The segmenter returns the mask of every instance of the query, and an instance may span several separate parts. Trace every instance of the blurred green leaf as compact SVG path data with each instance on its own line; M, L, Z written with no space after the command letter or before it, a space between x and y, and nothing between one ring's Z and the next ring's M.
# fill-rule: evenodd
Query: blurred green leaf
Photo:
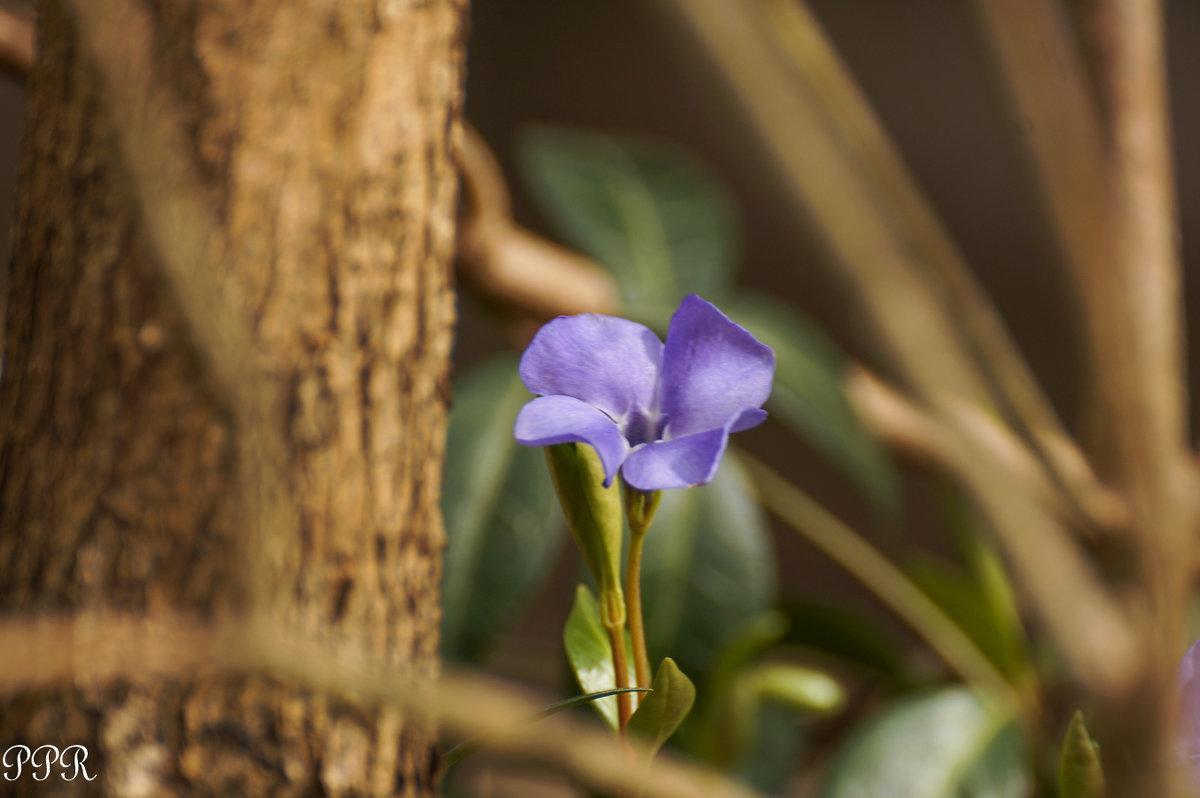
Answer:
M468 661L476 660L543 582L563 542L563 523L542 450L518 445L512 435L513 420L522 405L532 397L517 377L517 358L506 354L465 372L455 381L455 401L448 430L442 504L448 538L443 583L442 651L446 657Z
M950 687L905 698L877 715L838 753L819 795L823 798L1023 798L1031 794L1031 780L1025 768L1025 744L1018 726L1008 717L996 713L967 688Z
M716 663L704 684L700 709L690 719L683 735L690 750L701 758L723 767L733 767L751 745L757 726L760 705L757 692L746 678L747 668L767 649L778 641L787 631L787 618L777 611L770 611L745 621L722 648Z
M796 311L769 298L751 294L743 294L726 302L725 309L729 316L776 351L776 376L767 408L817 451L836 465L872 503L878 513L887 520L899 516L900 491L898 474L892 460L861 423L841 389L844 358L834 343Z
M881 675L901 684L906 684L908 680L901 646L889 630L869 617L846 606L811 600L791 600L782 607L789 621L785 642L814 650L871 673Z
M1072 718L1065 737L1061 753L1058 778L1059 788L1059 798L1103 798L1105 791L1105 782L1101 764L1099 746L1091 737L1086 727L1082 712L1077 711Z
M990 645L977 638L980 645L1015 685L1036 676L1030 652L1030 644L1020 617L1010 576L993 538L987 531L977 509L956 486L943 482L941 505L947 526L967 566L967 573L978 594L978 614L982 623L979 634L992 640Z
M845 701L845 695L839 683L827 674L814 669L788 663L765 663L752 670L747 676L761 700L775 702L803 714L829 715L841 709Z
M979 585L963 570L956 566L927 555L920 554L915 556L906 569L912 580L961 627L995 664L1001 664L1007 656Z
M744 622L726 642L706 685L706 692L718 693L730 686L746 666L787 635L789 622L786 616L778 610L771 610Z
M728 288L735 260L736 231L731 208L722 189L699 166L675 150L648 142L566 130L539 129L526 134L521 145L521 161L526 180L549 219L556 225L565 241L611 269L629 306L673 308L686 294L699 293L713 300Z
M617 688L579 695L554 703L544 708L528 720L537 721L569 709L604 698L622 693L641 692L649 692L649 688L630 687L626 688ZM457 764L478 750L486 742L479 738L470 738L456 745L450 749L442 756L441 761L443 772Z
M1023 653L1014 647L1018 645L1009 628L1007 617L998 616L981 582L966 571L926 555L917 555L906 570L915 583L952 618L998 668L1008 676L1024 672Z
M681 735L690 752L716 765L733 770L758 789L776 793L793 770L801 736L796 713L815 711L823 714L840 706L842 695L839 685L823 673L783 663L756 663L764 652L788 634L788 619L783 613L773 610L746 621L722 649L718 663L704 686L701 705Z
M564 629L564 645L570 666L582 690L587 694L613 689L615 685L612 650L608 634L602 623L597 600L589 588L581 584L577 586L575 601ZM617 698L610 697L597 700L591 704L613 729L617 728ZM631 665L628 676L628 684L636 684L636 676ZM632 653L630 649L627 653L627 662L632 663ZM626 633L626 648L630 648Z
M630 731L643 737L649 744L650 752L656 752L670 738L692 709L697 694L691 681L669 657L661 662L652 684L653 692L644 697L630 720L629 727Z
M764 794L775 795L786 794L787 782L800 763L805 736L795 713L777 704L767 703L760 706L756 715L752 719L753 725L741 754L734 768L739 777L750 786Z
M734 453L727 451L717 479L705 487L665 492L653 526L646 535L643 565L643 600L648 646L653 659L669 654L702 683L711 673L724 646L749 622L773 605L776 593L774 564L766 520L759 506L748 495L748 480Z

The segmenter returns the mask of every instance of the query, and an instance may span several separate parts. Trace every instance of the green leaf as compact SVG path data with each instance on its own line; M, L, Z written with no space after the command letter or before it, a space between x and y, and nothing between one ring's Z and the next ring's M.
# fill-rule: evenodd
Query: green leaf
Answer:
M920 555L911 562L907 570L914 582L957 623L987 657L1005 674L1015 678L1026 670L1023 649L1018 648L1021 639L1012 633L1007 614L998 614L979 578L955 566L925 555Z
M612 650L608 634L602 623L596 598L585 585L579 584L577 588L575 601L564 629L564 645L569 663L582 690L587 694L614 689L615 683ZM602 717L615 729L618 722L616 697L609 697L594 701L592 705ZM627 678L627 684L636 684L636 678L631 665ZM632 652L627 650L627 662L632 663ZM628 638L625 647L630 648Z
M790 713L829 714L841 708L844 698L840 684L822 672L788 663L756 663L751 662L787 632L786 620L781 613L771 612L749 622L723 651L719 664L704 689L704 702L694 722L690 721L686 732L691 749L702 758L730 768L743 759L752 759L766 767L770 758L746 753L762 742L763 715L769 704L785 707ZM782 768L766 768L771 773L781 772Z
M704 682L703 697L700 708L689 720L683 734L690 750L700 758L722 767L733 767L751 746L759 725L760 702L757 688L746 678L751 662L780 640L787 631L787 618L774 610L744 621L724 644L715 665Z
M775 702L805 714L828 715L840 711L845 701L845 695L839 683L827 674L807 667L785 663L766 663L752 670L748 675L761 700Z
M947 482L942 482L941 504L947 525L967 567L968 579L974 583L978 596L978 613L983 621L979 633L978 644L1015 684L1037 676L1030 652L1030 644L1020 617L1010 577L993 537L987 533L986 524L974 506L961 491Z
M648 644L652 660L671 654L685 670L702 682L712 671L725 645L749 622L775 604L775 569L766 519L757 503L749 497L747 476L733 451L727 451L717 479L705 487L665 492L654 523L646 536L643 557L643 603Z
M563 523L541 449L519 446L512 435L513 420L522 405L531 398L517 376L517 357L504 355L465 372L455 382L455 401L448 430L442 504L448 538L443 580L442 650L446 657L468 661L476 660L543 582L563 542Z
M1059 788L1059 798L1102 798L1105 792L1105 782L1101 765L1099 745L1091 738L1086 726L1082 712L1077 711L1072 718L1066 734L1061 753L1058 778Z
M899 515L900 491L898 475L894 464L878 442L868 433L842 392L841 379L846 361L834 343L796 311L765 297L744 294L727 303L725 309L729 316L776 351L776 373L768 410L841 470L872 503L883 518L892 519Z
M785 795L787 782L799 763L803 761L803 747L805 737L795 714L790 710L777 704L769 703L760 707L748 740L734 766L737 774L751 787L766 795Z
M801 646L834 658L871 674L878 674L903 686L909 681L901 647L891 631L868 616L842 605L810 600L794 600L786 603L782 608L788 618L788 632L784 641L790 644Z
M571 697L547 706L531 717L529 721L537 721L569 709L604 698L624 693L643 692L650 692L650 688L632 687L616 688ZM447 751L442 757L442 764L444 769L448 769L474 753L485 744L483 740L476 738L471 738L456 745Z
M522 142L521 161L527 182L551 222L555 224L564 240L611 269L629 306L673 307L685 296L695 292L713 299L728 288L734 263L736 234L731 207L724 193L702 169L675 150L644 141L562 130L541 129L528 134Z
M691 710L695 701L696 691L691 681L670 658L665 658L660 665L652 684L653 692L643 699L630 720L629 727L631 732L648 740L650 754L655 753L673 734Z
M1025 768L1025 744L1019 728L1008 716L998 714L967 688L953 687L915 695L900 701L873 718L838 754L819 795L823 798L1024 798L1031 793L1031 780Z

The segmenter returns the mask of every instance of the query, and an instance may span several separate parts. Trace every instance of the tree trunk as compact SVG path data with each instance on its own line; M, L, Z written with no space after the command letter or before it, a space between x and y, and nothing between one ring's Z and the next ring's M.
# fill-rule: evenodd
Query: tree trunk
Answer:
M8 284L5 356L0 382L0 608L11 614L107 609L137 613L184 612L210 621L255 613L307 639L356 646L394 665L397 679L418 682L435 674L442 530L438 507L453 304L449 283L457 186L450 155L459 135L465 10L461 0L332 0L304 3L293 0L48 0L41 5L38 60L28 86L28 116ZM26 775L11 785L27 794L93 792L124 796L306 794L431 795L435 776L431 730L391 712L357 708L256 674L94 685L78 683L8 698L0 709L0 751L14 744L84 744L94 782L35 782Z

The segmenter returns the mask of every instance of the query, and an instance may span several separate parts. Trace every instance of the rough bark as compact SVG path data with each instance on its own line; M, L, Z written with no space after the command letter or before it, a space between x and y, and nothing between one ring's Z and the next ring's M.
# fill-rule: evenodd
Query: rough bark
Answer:
M258 368L243 385L221 384L222 357L186 291L162 272L172 245L135 173L121 108L88 41L88 16L70 3L42 3L38 62L29 82L29 107L8 286L5 361L0 381L0 609L11 614L105 608L151 613L164 608L212 618L255 611L330 645L350 644L395 663L397 678L417 683L435 673L442 527L437 508L453 306L449 280L456 187L450 152L459 133L464 15L460 0L300 2L288 0L124 0L110 5L132 16L127 47L144 49L158 85L180 115L184 155L203 190L225 257L209 266L224 295L241 299L233 308ZM0 744L86 744L97 781L54 784L53 789L123 795L432 794L431 732L398 716L304 693L261 673L169 683L77 684L8 699L0 712ZM25 779L14 786L37 795L50 785Z

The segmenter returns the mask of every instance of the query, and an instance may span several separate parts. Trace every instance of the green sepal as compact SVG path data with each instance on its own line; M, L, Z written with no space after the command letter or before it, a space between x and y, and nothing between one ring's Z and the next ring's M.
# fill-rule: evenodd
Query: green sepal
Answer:
M696 694L694 685L670 658L665 658L660 665L652 684L653 692L644 697L628 723L630 732L644 738L648 743L648 750L651 756L671 737L692 709Z
M1101 765L1099 746L1091 737L1086 727L1082 712L1076 711L1072 718L1065 736L1060 758L1058 778L1059 786L1059 798L1101 798L1105 793L1105 782Z
M617 486L604 487L604 465L591 445L576 443L566 443L546 447L547 459L556 490L570 529L599 590L601 617L604 626L611 629L623 626L625 622L625 606L620 576L623 533L622 501Z

